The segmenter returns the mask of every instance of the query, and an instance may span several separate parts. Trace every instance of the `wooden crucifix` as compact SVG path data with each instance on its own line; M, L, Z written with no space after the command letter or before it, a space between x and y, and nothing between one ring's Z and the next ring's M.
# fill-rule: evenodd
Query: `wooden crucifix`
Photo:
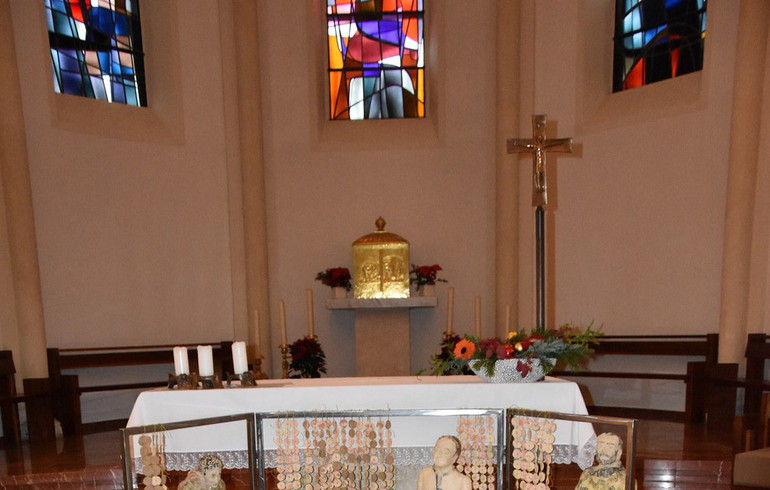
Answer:
M544 209L547 203L546 155L548 151L572 153L572 138L546 139L546 115L532 115L533 135L532 139L507 139L507 153L514 153L531 152L533 160L533 185L532 204L535 208L536 260L536 290L537 312L536 325L538 329L545 329L546 325L545 274L545 220Z

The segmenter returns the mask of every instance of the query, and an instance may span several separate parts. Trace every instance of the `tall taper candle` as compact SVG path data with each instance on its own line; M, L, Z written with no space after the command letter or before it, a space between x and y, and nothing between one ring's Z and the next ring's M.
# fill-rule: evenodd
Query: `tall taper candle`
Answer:
M279 300L279 322L281 341L281 345L287 345L287 336L286 323L285 308L285 304L283 300Z
M175 373L176 377L182 374L189 374L189 363L187 349L186 347L174 347L173 350Z
M246 344L242 340L237 342L233 342L232 346L233 366L234 370L234 374L239 375L243 373L248 371L248 364L246 352Z
M475 335L480 338L481 336L481 297L476 295L475 300L474 308L475 314Z
M454 287L449 287L448 290L447 309L446 330L446 334L449 335L453 333L453 320L454 298Z
M260 321L259 310L254 309L254 318L255 340L254 339L255 347L255 359L261 359L262 355L261 356L260 343L260 334L261 336L260 327Z
M309 338L314 336L314 323L313 300L313 290L308 288L306 291L307 301L307 311L308 333Z
M202 377L209 377L214 375L213 360L212 348L210 345L204 346L197 346L198 363L199 375Z
M511 305L507 303L505 311L505 328L506 334L511 332L510 318L511 314Z

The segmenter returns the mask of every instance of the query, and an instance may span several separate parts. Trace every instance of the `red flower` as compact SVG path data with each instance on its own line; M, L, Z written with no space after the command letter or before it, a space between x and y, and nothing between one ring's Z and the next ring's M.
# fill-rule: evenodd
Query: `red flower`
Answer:
M348 290L352 289L351 279L351 275L348 269L344 267L339 267L335 268L330 268L316 274L316 280L320 280L325 285L332 287L342 287Z
M416 282L418 286L427 285L434 285L438 281L446 282L445 280L437 278L437 273L442 270L441 266L435 264L428 266L420 266L412 265L412 269L410 272L410 282Z

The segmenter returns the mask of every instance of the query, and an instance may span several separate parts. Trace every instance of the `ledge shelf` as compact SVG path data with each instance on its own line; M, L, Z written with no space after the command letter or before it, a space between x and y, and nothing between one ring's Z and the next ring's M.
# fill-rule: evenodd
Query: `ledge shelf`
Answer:
M326 299L326 309L337 310L379 309L382 308L415 308L436 307L438 302L437 297L433 296L417 296L406 298L354 298Z

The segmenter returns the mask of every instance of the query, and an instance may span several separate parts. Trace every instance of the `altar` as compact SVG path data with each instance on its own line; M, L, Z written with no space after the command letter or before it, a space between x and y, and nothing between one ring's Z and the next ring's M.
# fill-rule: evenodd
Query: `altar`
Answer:
M540 382L495 384L485 382L476 376L411 376L407 377L333 378L260 380L258 387L199 390L159 389L142 392L137 399L126 427L152 426L161 428L168 423L247 413L265 414L308 417L315 413L350 411L352 417L363 417L370 411L386 419L388 411L409 410L416 411L474 409L480 410L515 408L583 415L588 413L577 383L549 377ZM223 457L226 467L241 468L250 465L246 455L247 437L243 424L232 424L198 427L167 434L164 441L167 465L172 469L182 470L191 468L201 455L214 453ZM457 421L441 417L426 417L424 412L420 417L395 417L388 419L392 424L393 446L406 454L410 464L420 465L431 464L431 446L438 436L457 432ZM592 426L588 423L560 423L554 432L556 448L554 462L569 463L576 462L582 467L590 466L593 458L595 440ZM265 426L259 429L263 453L274 453L279 442L274 421L265 419ZM270 467L273 460L272 454L261 454ZM495 435L492 442L497 446L499 436Z

